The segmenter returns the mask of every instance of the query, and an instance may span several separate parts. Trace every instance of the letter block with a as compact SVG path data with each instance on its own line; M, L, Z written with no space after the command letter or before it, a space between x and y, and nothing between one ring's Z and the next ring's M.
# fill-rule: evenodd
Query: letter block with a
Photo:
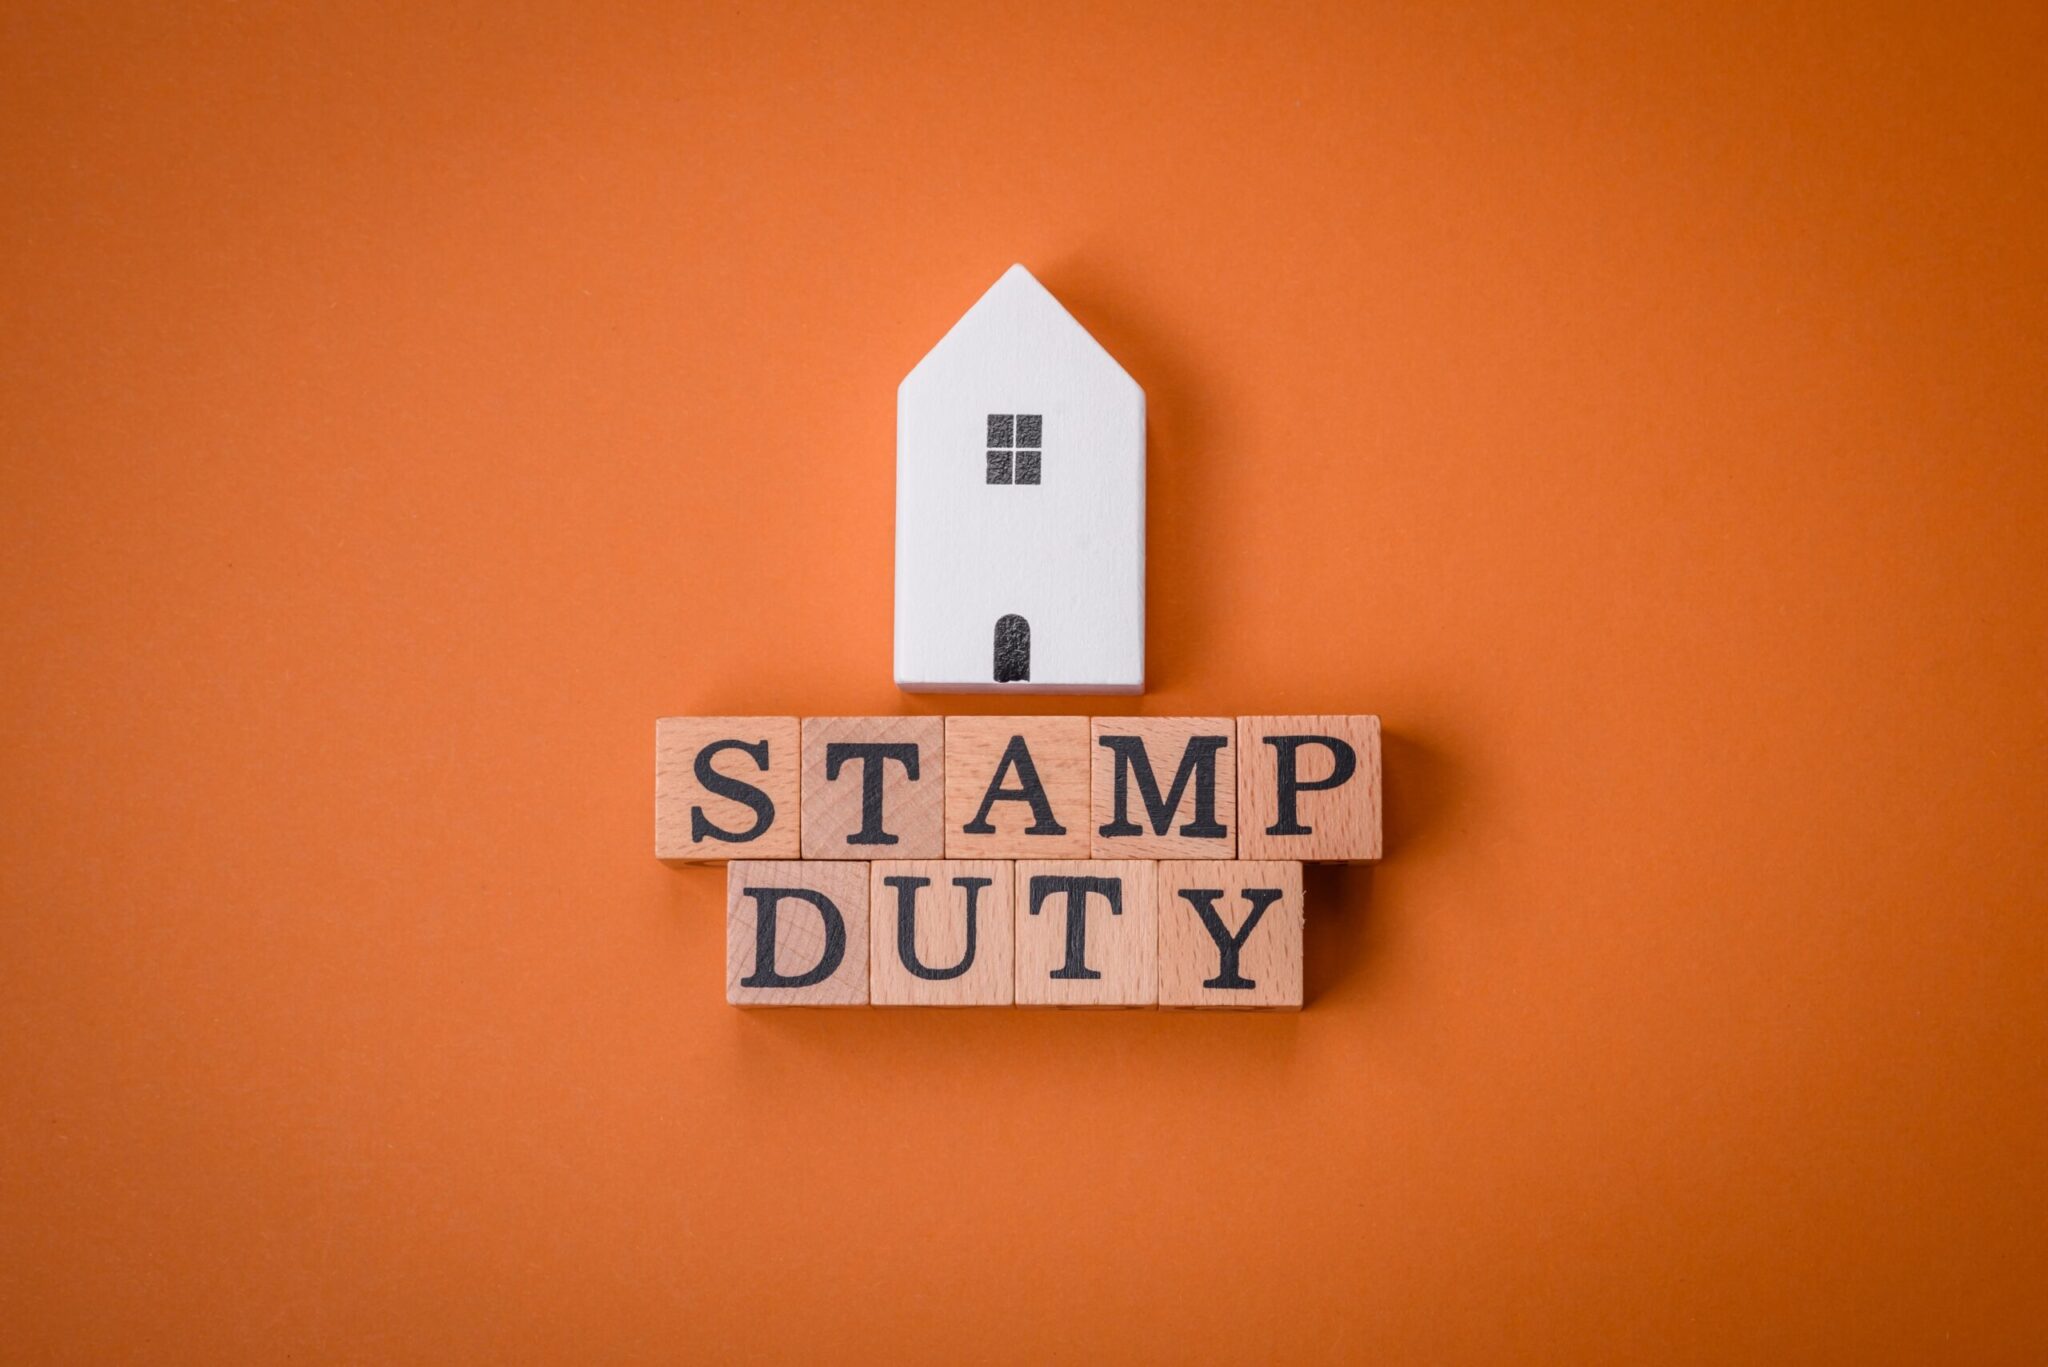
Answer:
M734 861L727 866L727 1000L735 1006L860 1006L869 1003L868 864L850 861Z
M1262 1009L1299 1009L1303 1003L1303 874L1297 861L1165 861L1159 865L1159 1004L1163 1007Z
M1237 794L1235 720L1231 718L1165 718L1097 717L1093 719L1091 849L1094 858L1229 859L1235 854Z
M809 859L936 859L944 854L944 719L937 716L805 718L802 723L802 854Z
M1035 717L948 716L945 720L946 786L946 856L950 858L995 858L1086 859L1090 849L1089 719L1084 716L1058 715Z
M1372 715L1250 716L1238 718L1239 750L1238 857L1259 860L1290 859L1314 862L1362 862L1382 857L1380 721Z
M1149 1007L1156 1004L1158 992L1156 865L1148 860L1079 860L1075 861L1019 861L1016 865L1016 1005L1021 1006L1105 1007Z
M713 863L739 858L796 858L800 853L798 801L800 760L798 720L791 717L672 717L656 722L656 857L672 864Z
M876 1006L1010 1006L1014 997L1014 865L1008 861L875 861L870 867L870 965L871 1003Z

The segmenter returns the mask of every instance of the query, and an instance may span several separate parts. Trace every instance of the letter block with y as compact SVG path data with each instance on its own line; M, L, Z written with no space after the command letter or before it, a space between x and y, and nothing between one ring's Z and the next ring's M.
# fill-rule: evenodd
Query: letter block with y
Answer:
M737 1006L860 1006L869 1003L868 864L849 861L735 861L727 867L727 1000Z
M1017 1006L1150 1007L1157 1003L1158 950L1155 864L1151 861L1082 860L1074 861L1019 861L1016 865L1016 1002Z
M1091 842L1094 858L1229 859L1235 854L1237 797L1235 720L1231 718L1169 718L1095 717L1093 721Z
M924 860L944 855L944 720L936 716L818 717L802 720L802 851L805 858Z
M1085 859L1090 851L1089 719L1085 716L989 717L955 715L945 718L946 856L953 859Z
M876 1006L1010 1006L1014 998L1014 865L1006 860L919 861L877 861L870 866L870 963L871 1003Z
M1243 859L1293 859L1314 862L1360 862L1380 859L1382 849L1380 721L1372 715L1309 715L1305 716L1247 716L1238 718L1239 750L1238 856Z
M1304 914L1302 865L1295 861L1168 861L1158 866L1159 1000L1161 1007L1299 1009L1303 1003L1303 948Z
M656 857L672 864L713 863L738 858L795 858L800 854L798 798L800 761L798 720L787 717L672 717L656 722Z

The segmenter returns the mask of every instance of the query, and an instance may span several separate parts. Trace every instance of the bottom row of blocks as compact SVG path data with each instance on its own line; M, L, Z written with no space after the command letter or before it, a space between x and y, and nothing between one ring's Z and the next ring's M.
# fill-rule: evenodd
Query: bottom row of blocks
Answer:
M1303 1001L1303 867L1296 861L741 861L728 864L728 1001L739 1006L997 1006L1299 1009Z

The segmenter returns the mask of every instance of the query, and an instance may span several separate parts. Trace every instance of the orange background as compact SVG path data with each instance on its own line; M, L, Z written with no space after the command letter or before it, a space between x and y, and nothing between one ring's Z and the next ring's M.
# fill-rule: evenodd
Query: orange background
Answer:
M2038 1361L2048 1326L2043 826L2048 819L2048 125L2041 7L1640 7L999 7L14 5L0 21L0 433L0 876L7 930L0 1040L0 1324L27 1360L739 1360ZM1311 880L1308 1011L1281 1019L1142 1014L736 1013L722 1003L721 875L663 869L650 853L652 719L667 712L944 710L889 683L894 386L1012 260L1026 261L1145 386L1151 414L1151 671L1150 714L1375 710L1387 721L1388 860Z

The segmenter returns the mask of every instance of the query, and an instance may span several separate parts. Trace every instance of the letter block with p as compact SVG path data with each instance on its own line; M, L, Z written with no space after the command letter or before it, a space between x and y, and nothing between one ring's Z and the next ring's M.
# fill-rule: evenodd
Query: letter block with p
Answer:
M1250 860L1301 860L1311 862L1363 862L1382 857L1380 721L1372 715L1310 715L1302 716L1246 716L1238 718L1238 858Z
M732 859L795 858L800 855L798 794L801 762L798 720L792 717L671 717L656 722L656 855L670 864L715 863Z
M849 861L734 861L727 866L727 1000L734 1006L862 1006L869 1003L868 863Z

